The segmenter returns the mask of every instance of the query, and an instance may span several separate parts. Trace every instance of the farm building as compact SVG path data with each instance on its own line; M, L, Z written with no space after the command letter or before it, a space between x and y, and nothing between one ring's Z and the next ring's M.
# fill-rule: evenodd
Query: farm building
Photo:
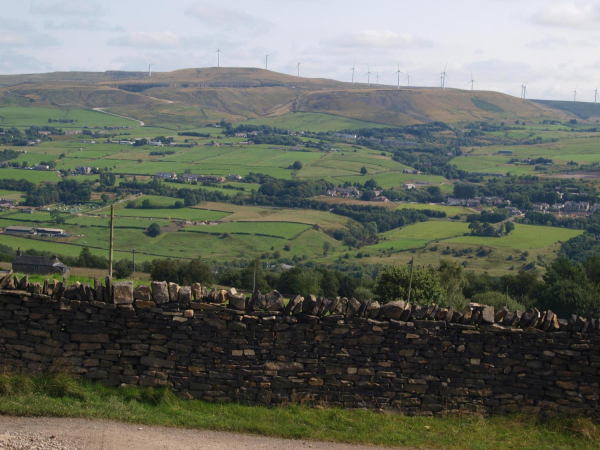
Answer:
M50 170L50 166L48 165L38 164L33 167L34 170L41 170L46 171Z
M157 172L155 176L156 178L163 179L177 179L177 175L176 173L164 172Z
M5 228L5 234L24 235L28 235L35 234L35 231L30 227L13 226L9 226Z
M413 184L403 184L403 188L406 189L414 189L417 187Z
M15 272L19 272L29 274L38 274L42 275L61 274L64 276L68 276L69 272L69 268L58 260L56 256L51 257L24 255L22 255L20 247L17 252L17 255L13 261L12 266L12 270Z
M513 155L513 151L511 150L499 150L498 153L498 155L503 156L511 156Z

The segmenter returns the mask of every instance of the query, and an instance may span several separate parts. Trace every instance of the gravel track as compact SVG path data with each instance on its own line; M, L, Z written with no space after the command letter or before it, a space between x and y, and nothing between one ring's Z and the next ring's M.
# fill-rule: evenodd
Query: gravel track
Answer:
M362 446L302 440L290 440L203 430L195 430L160 427L152 427L100 420L57 418L26 418L7 416L0 416L0 450L22 450L26 449L47 450L110 450L114 449L141 450L180 450L197 449L228 450L233 449L256 450L291 450L308 449L341 450L383 449L384 447Z

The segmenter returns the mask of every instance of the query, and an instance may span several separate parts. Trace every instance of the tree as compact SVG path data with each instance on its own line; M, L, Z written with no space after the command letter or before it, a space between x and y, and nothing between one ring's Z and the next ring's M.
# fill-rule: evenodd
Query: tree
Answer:
M425 305L432 303L440 303L444 298L444 289L441 284L440 275L434 268L429 267L427 268L418 268L413 270L411 288L411 302L416 304ZM410 278L410 271L408 267L404 266L400 267L392 266L383 271L375 287L374 292L378 297L380 301L385 303L400 299L407 300L408 289Z
M301 162L299 161L295 161L292 165L292 169L295 170L301 170L303 166Z
M148 228L147 230L147 234L151 237L156 237L160 235L161 233L161 229L160 225L156 223L152 223Z
M59 225L65 223L65 220L60 213L58 209L55 209L50 212L51 219L57 224Z
M454 185L454 197L462 199L474 199L477 195L477 186L470 184L462 183L458 183Z
M105 204L110 202L110 196L106 194L102 194L101 197L102 202L105 203Z
M255 261L250 262L246 268L242 271L241 280L241 287L250 291L253 287L254 279L256 280L256 290L264 291L268 289L269 286L265 278L265 274L263 270L262 265L258 260L253 260Z
M121 279L130 277L133 273L133 262L127 259L122 259L115 263L113 269L113 273L115 277Z
M152 280L157 281L179 282L179 274L180 264L178 260L172 259L160 259L152 261L150 274Z
M332 244L330 242L326 241L323 244L323 253L324 257L327 257L328 253L332 248Z
M199 283L203 285L210 285L214 283L214 275L210 266L199 259L195 259L186 264L182 264L178 272L179 274L179 283L186 285L190 285L194 283Z
M368 173L368 171L366 167L364 166L362 167L361 167L360 171L361 175L367 175Z
M515 228L515 227L514 223L510 221L506 221L505 223L504 221L504 233L507 235L511 233Z

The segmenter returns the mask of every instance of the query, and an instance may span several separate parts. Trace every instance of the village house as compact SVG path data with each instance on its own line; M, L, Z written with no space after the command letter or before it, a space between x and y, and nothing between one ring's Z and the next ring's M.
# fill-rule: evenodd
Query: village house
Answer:
M355 187L349 187L345 188L338 188L331 190L327 190L327 195L336 197L349 198L351 197L358 198L361 196L361 192Z
M410 174L414 174L416 175L422 173L418 170L414 169L403 169L403 173Z
M148 145L152 146L156 146L161 147L165 145L160 141L150 141L149 140Z
M415 184L406 183L401 186L405 189L409 189L408 190L412 189L416 189L416 188Z
M586 201L579 202L571 201L567 201L564 205L564 210L567 212L588 212L590 208L590 203Z
M542 212L548 212L550 208L550 205L546 203L534 203L532 206L532 210Z
M27 274L34 274L45 275L60 274L67 277L69 273L69 268L65 265L55 256L49 258L44 256L39 256L23 255L20 248L17 251L17 255L14 259L12 265L12 270L15 272L19 272Z
M388 202L390 201L387 197L383 196L378 196L374 198L373 197L372 201L377 202Z
M177 175L176 173L166 172L157 172L155 176L156 178L163 179L170 179L175 180L177 179Z

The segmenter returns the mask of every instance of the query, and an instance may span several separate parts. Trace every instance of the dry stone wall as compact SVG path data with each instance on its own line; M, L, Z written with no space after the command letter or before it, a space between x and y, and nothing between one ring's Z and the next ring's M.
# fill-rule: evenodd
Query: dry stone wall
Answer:
M461 312L433 306L423 308L398 301L383 305L351 299L293 298L286 302L277 291L245 297L233 290L211 292L197 284L188 287L156 282L133 289L133 283L100 283L65 286L63 282L49 280L42 284L16 279L9 274L0 280L0 365L15 371L38 373L61 369L111 385L170 386L184 397L216 401L227 401L271 405L290 402L337 405L342 407L393 408L409 414L437 414L461 411L488 413L599 414L600 350L599 320L578 317L562 320L549 311L509 312L482 305L471 305Z

